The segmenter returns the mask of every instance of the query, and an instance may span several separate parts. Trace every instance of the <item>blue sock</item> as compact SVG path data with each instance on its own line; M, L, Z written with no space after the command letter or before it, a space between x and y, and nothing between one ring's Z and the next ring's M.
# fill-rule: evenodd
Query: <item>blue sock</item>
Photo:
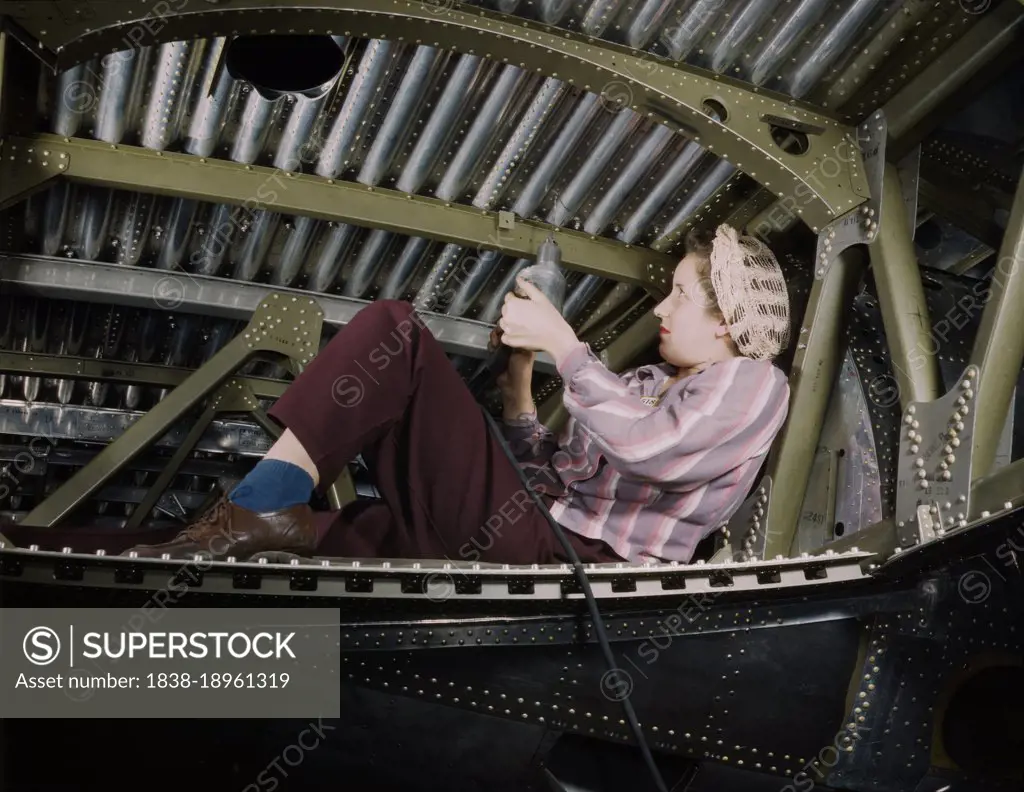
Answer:
M230 501L243 508L259 513L273 511L307 503L311 496L314 487L312 477L299 466L280 460L261 460L253 469L229 494Z

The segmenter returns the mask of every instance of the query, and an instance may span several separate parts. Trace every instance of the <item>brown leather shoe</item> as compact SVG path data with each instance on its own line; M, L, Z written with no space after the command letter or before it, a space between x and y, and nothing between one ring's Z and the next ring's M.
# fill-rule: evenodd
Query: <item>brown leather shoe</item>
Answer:
M262 551L279 551L311 556L316 547L316 533L312 519L312 509L306 504L271 512L257 513L233 504L224 494L208 512L169 542L155 545L138 545L121 554L128 555L134 551L138 557L159 558L166 553L172 558L191 558L199 553L204 559L221 560L232 557L242 561Z

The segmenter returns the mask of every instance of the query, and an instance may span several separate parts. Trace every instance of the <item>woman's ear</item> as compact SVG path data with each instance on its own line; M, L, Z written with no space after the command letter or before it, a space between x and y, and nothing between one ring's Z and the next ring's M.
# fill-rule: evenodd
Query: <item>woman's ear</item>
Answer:
M715 330L715 338L722 338L728 336L730 331L728 326L724 320L724 319L718 323Z

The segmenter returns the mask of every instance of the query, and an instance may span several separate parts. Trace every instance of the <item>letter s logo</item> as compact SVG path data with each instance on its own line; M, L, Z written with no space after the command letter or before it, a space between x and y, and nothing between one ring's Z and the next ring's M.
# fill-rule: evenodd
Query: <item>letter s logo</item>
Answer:
M51 664L60 653L60 641L58 635L53 629L43 626L33 628L27 632L23 641L23 650L27 659L34 664L39 666Z

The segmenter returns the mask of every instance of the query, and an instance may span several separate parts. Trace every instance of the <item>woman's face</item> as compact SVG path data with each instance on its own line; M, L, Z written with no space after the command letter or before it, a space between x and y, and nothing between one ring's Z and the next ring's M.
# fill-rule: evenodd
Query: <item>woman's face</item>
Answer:
M689 254L679 262L674 273L671 293L655 307L654 313L661 321L659 353L666 362L679 368L686 369L720 359L726 347L725 337L728 333L728 326L712 313L707 293L713 293L709 280L700 276L697 268L698 256Z

